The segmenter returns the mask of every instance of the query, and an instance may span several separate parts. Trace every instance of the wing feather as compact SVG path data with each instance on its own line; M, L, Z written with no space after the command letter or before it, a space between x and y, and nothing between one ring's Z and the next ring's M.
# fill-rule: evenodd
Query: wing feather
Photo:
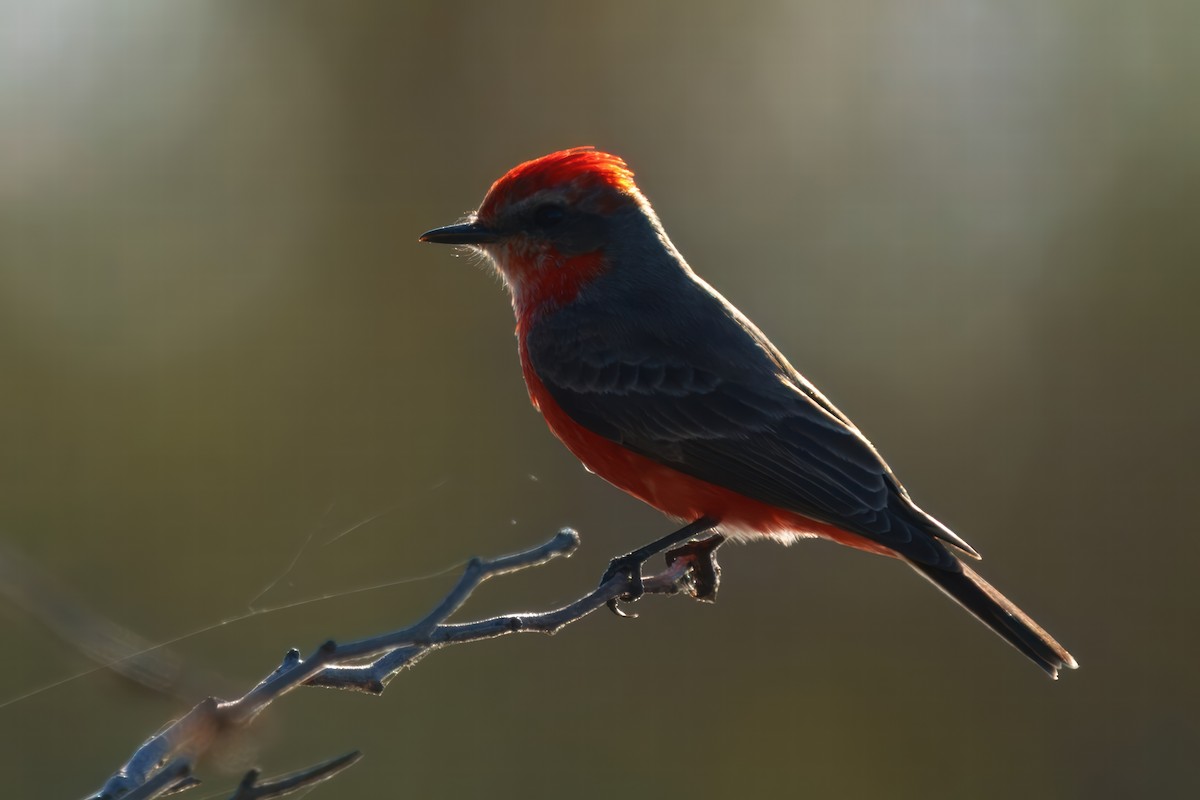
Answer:
M738 316L723 315L722 322L736 327L720 332L666 324L655 330L615 327L608 317L589 316L586 308L548 316L529 330L524 343L533 369L556 403L578 424L643 456L700 479L863 536L891 548L917 563L936 565L954 559L935 539L940 538L970 552L970 547L914 506L882 458L847 418L796 373L759 332ZM674 340L669 332L689 331L689 337Z

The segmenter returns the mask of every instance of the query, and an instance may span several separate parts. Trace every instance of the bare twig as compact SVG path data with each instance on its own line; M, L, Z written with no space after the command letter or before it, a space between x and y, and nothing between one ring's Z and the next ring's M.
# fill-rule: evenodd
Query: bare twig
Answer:
M552 634L630 592L635 581L628 575L617 573L590 592L563 607L546 611L504 615L470 622L450 623L446 621L464 605L476 588L489 578L544 564L556 558L570 556L579 545L578 533L566 528L539 547L490 560L473 558L452 590L422 620L401 630L340 644L328 640L305 658L296 650L288 651L281 664L240 699L227 701L209 698L142 744L91 800L122 800L149 799L184 790L199 783L192 776L195 765L221 736L250 724L271 702L302 685L346 689L379 694L394 675L437 649L517 633ZM716 578L714 546L678 550L668 555L668 566L662 571L642 579L645 594L687 594L704 598L715 592L715 583L698 593L692 582L693 573ZM358 753L351 754L259 785L257 770L248 774L231 800L279 797L326 780L358 760Z
M361 753L355 751L306 769L270 779L267 783L259 783L260 772L256 769L249 771L230 800L261 800L267 798L281 797L303 788L307 788L329 779L355 763L362 757Z

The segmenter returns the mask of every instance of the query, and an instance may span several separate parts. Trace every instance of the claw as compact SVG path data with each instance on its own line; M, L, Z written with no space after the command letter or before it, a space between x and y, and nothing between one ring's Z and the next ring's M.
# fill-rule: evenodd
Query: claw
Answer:
M631 619L636 619L639 614L627 612L619 606L622 598L613 597L609 599L606 604L610 611L615 615L622 618Z

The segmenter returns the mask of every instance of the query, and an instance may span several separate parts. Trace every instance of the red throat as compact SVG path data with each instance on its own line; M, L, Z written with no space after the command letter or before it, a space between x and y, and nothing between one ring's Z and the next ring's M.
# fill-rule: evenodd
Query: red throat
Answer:
M529 259L510 254L507 263L506 278L509 283L519 330L527 326L532 319L544 311L563 306L575 300L584 286L603 272L605 267L602 251L567 257L552 250L536 258Z

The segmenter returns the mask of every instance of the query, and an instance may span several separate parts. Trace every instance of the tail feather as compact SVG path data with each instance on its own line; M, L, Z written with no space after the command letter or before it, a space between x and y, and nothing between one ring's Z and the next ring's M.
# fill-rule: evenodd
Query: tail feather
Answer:
M919 573L1048 673L1052 678L1057 679L1059 669L1066 668L1075 669L1078 665L1074 658L1055 640L1025 613L971 569L960 562L961 571L950 571L909 561L910 565Z

